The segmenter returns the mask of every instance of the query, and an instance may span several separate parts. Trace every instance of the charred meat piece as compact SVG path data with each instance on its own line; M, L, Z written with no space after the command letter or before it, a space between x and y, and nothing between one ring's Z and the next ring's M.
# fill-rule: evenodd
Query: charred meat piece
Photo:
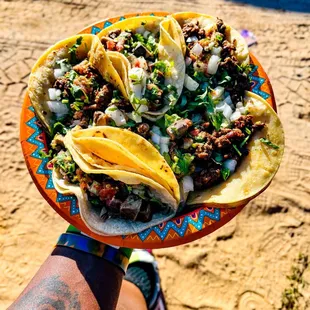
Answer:
M146 85L146 89L145 96L146 98L157 103L161 100L163 94L163 90L160 89L157 85L150 83Z
M151 54L145 46L140 43L133 49L133 54L137 57L141 57L141 56L145 58L147 58L151 56Z
M214 146L210 143L206 143L202 144L202 143L198 145L196 149L195 154L197 157L198 158L202 160L209 160L211 157Z
M113 30L108 33L108 37L111 37L109 38L114 39L118 37L121 33L121 29L117 29Z
M229 42L230 41L224 40L222 43L222 45L221 58L224 59L228 57L232 57L233 56L236 49L234 44Z
M147 123L144 123L140 124L137 128L137 130L138 134L144 137L148 137L150 133L150 127Z
M204 29L200 28L198 20L197 22L194 23L194 22L187 23L183 25L182 30L183 33L186 41L189 37L195 36L200 40L204 38L205 38L205 33Z
M103 106L103 107L107 107L107 105L111 102L113 95L113 86L110 84L105 84L107 85L103 85L101 89L97 90L95 93L95 98L94 102Z
M114 197L110 200L107 200L106 202L106 206L109 212L110 212L114 214L120 214L120 208L122 204L122 201Z
M184 135L185 135L188 130L193 124L191 120L187 119L183 119L175 121L172 125L170 125L166 130L172 141L180 138Z
M135 195L129 195L125 201L121 204L120 211L120 215L124 218L135 221L137 218L141 208L142 204L142 199Z
M215 139L214 144L217 150L220 150L224 148L224 149L230 147L233 143L241 141L245 138L245 134L239 129L235 128L236 129L227 129L224 131L217 132L215 135L219 137Z
M219 167L210 167L209 169L203 170L195 176L194 177L194 184L196 189L205 189L210 187L215 184L220 180L221 176L221 171Z
M217 18L216 27L217 25L217 31L223 34L225 34L226 28L226 27L222 19Z
M247 128L251 129L253 125L253 116L249 115L243 115L238 118L238 119L234 121L232 125L235 128L239 128L237 129L244 130L247 126Z
M152 218L152 212L151 205L148 203L143 203L143 204L138 215L137 220L143 222L149 222Z
M68 79L64 77L60 77L59 79L58 77L54 83L53 87L62 91L63 95L63 97L68 97L70 93L70 87Z

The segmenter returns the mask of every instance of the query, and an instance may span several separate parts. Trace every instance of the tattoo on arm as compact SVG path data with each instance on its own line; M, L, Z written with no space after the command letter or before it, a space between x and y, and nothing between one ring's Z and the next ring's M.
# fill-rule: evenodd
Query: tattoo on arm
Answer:
M13 304L10 309L15 310L37 309L52 310L68 310L66 309L75 310L80 310L81 306L78 293L71 290L69 286L65 282L61 280L59 276L51 276L51 277L41 280L38 284L28 291L19 299L17 303Z

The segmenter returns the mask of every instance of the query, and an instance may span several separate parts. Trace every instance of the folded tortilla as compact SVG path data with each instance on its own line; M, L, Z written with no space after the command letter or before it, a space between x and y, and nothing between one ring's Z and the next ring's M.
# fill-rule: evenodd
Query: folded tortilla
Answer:
M32 69L28 85L28 93L32 104L38 117L42 123L47 129L50 134L52 126L55 122L52 116L54 116L47 105L48 97L48 89L51 88L55 81L54 70L56 66L56 62L63 59L70 59L69 49L76 43L79 38L83 38L81 44L77 47L76 54L77 58L80 60L88 59L91 65L96 68L105 80L113 85L120 90L123 96L127 99L127 92L123 82L113 66L97 36L89 34L83 34L74 36L57 43L51 47L41 56Z
M266 124L264 129L255 133L252 138L248 146L249 154L241 160L240 165L229 179L219 184L204 191L199 191L191 193L187 202L189 205L198 204L202 204L215 207L236 207L245 204L265 190L275 175L280 165L284 151L284 131L280 120L278 116L269 104L261 97L251 92L246 92L245 101L249 114L253 116L253 122L261 122ZM276 146L272 147L267 144L263 143L261 139L267 139Z

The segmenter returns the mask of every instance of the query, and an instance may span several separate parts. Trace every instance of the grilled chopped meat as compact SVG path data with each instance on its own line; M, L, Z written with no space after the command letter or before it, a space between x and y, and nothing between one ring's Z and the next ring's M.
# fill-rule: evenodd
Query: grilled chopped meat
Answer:
M119 199L114 198L116 197L111 198L113 199L107 200L106 205L108 211L111 212L115 214L119 214L120 212L120 208L122 204L122 201Z
M199 159L204 160L209 160L211 157L214 146L210 143L206 143L202 144L202 143L198 145L196 149L195 154Z
M96 91L95 92L95 98L94 102L101 105L105 108L111 102L113 95L113 86L110 84L105 84L107 85L103 85L102 88Z
M55 80L53 87L57 89L60 89L63 93L62 92L63 97L68 97L70 93L70 89L69 91L70 86L67 78L63 77L60 77Z
M137 128L137 130L138 134L139 134L144 137L148 137L150 133L150 127L147 123L144 123L140 124Z
M121 33L121 29L117 29L113 30L108 33L108 37L111 37L109 38L114 39L118 37Z
M217 25L217 31L225 35L226 27L226 25L224 23L222 19L217 18L216 27Z
M184 35L185 39L187 39L190 37L195 36L200 40L204 38L205 38L205 33L204 29L200 28L198 20L196 23L192 22L184 24L182 28L182 31Z
M192 125L193 124L191 120L187 119L181 119L176 121L171 125L166 130L171 139L171 140L175 140L181 138L188 130Z
M220 168L216 166L217 167L210 167L209 169L203 170L201 172L194 176L194 184L196 189L205 189L217 183L221 178L221 172Z
M214 143L215 147L219 150L223 148L227 148L231 146L231 144L237 141L241 141L246 137L240 129L232 129L227 132L226 130L224 134L219 136L220 133L221 135L221 131L217 133L218 138L215 139Z
M137 220L143 222L149 222L152 218L152 212L151 205L148 203L143 203L142 208L141 206L140 211L138 215Z
M126 218L127 219L135 221L137 218L141 208L142 204L142 199L135 195L129 195L125 201L121 204L120 210L120 214L121 216Z

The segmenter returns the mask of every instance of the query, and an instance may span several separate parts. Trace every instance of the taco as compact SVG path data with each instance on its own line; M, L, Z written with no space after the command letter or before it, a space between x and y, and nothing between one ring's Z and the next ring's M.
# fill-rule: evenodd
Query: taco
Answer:
M149 178L134 173L117 170L103 170L97 169L87 164L77 152L69 145L69 149L74 151L71 153L68 149L64 148L53 158L53 172L52 176L55 187L59 192L66 194L74 194L78 200L81 217L90 230L100 235L123 235L137 233L150 227L158 224L173 217L177 209L177 204L175 200L167 190L163 187Z
M71 132L72 145L87 162L98 167L105 168L100 161L104 160L110 163L122 164L127 168L123 169L129 171L134 171L145 176L149 177L167 189L179 203L180 199L180 194L178 182L173 172L168 164L155 147L148 141L142 137L130 131L109 126L100 126L82 130L76 130ZM70 139L68 133L65 139ZM128 166L132 170L127 170Z
M53 136L58 131L78 125L85 129L94 122L103 123L105 122L102 111L108 108L108 105L121 106L131 106L127 99L127 94L123 82L108 57L100 41L97 36L86 34L82 35L74 36L57 43L46 51L40 58L34 66L29 79L28 88L28 93L36 113L42 124L46 127L49 134ZM118 125L121 125L125 120L124 116L119 115L118 120Z
M181 48L180 37L180 28L178 24L170 19L164 19L160 17L150 16L141 16L127 19L116 23L102 30L98 35L111 58L115 58L119 57L127 71L122 76L127 75L123 80L127 88L128 95L133 106L134 110L128 117L138 123L142 122L141 117L153 120L161 118L166 111L177 102L183 87L185 68L184 60Z
M231 178L220 184L203 191L192 192L187 203L190 204L202 204L217 207L234 207L246 204L250 200L254 198L259 194L266 189L275 175L280 165L284 150L284 134L282 125L277 115L270 105L263 99L259 96L250 92L246 92L245 100L245 107L249 114L244 118L240 118L235 122L235 126L241 129L245 136L242 140L235 144L236 148L243 153L243 147L248 141L246 156L238 161L238 157L234 159L229 159L221 163L223 168L228 168L228 174L234 172ZM260 130L252 129L248 122L250 118L256 127L260 127L265 124ZM248 129L253 133L247 136ZM226 143L223 139L221 143ZM231 130L228 134L233 133Z

